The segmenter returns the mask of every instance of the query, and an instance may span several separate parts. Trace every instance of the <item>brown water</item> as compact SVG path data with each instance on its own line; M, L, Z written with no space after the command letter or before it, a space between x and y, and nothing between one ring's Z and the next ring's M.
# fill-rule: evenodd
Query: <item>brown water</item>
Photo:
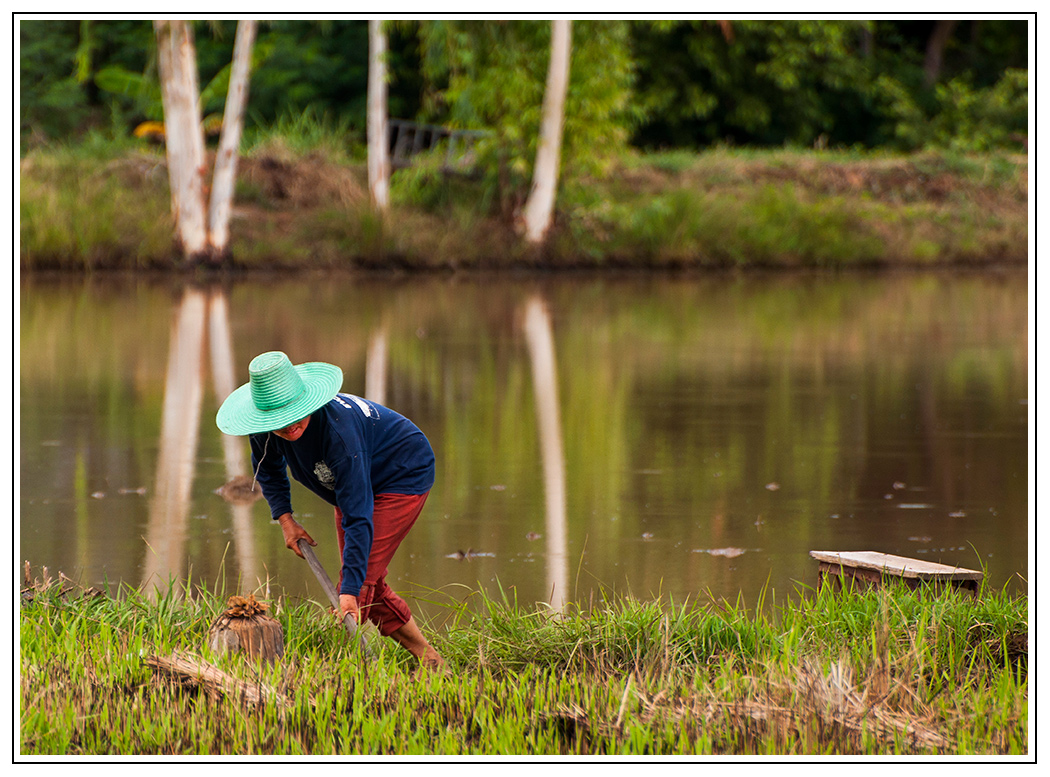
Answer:
M429 617L441 617L441 604L466 599L472 590L505 591L521 603L582 601L613 592L681 601L724 597L754 604L764 587L782 599L816 583L811 550L874 550L986 570L992 585L1025 588L1029 561L1028 280L1022 272L978 275L772 275L687 278L374 280L313 278L194 289L144 282L22 283L20 298L20 458L18 558L91 584L165 585L172 579L274 595L323 597L306 564L286 549L264 502L235 507L214 492L230 477L249 471L246 441L222 436L213 424L220 397L247 379L247 363L258 352L280 348L296 362L323 359L343 367L345 390L374 398L409 416L428 434L438 458L437 483L422 517L395 559L389 580ZM331 507L296 486L292 499L330 574L338 569Z

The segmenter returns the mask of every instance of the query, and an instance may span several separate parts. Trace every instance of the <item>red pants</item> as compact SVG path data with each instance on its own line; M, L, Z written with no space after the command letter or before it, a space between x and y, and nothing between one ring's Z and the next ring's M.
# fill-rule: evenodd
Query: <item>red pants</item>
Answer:
M375 624L383 636L388 636L406 624L412 616L408 605L386 583L385 579L390 561L418 517L430 492L421 495L379 494L374 497L373 530L373 541L368 561L365 580L358 598L358 603L362 616ZM341 510L335 506L335 521L340 560L344 549L344 534Z

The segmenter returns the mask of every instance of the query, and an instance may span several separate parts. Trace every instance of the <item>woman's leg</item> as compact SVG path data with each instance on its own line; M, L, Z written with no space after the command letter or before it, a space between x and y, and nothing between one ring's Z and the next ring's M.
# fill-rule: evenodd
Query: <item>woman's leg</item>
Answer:
M385 579L390 561L418 517L428 495L379 494L375 498L373 516L373 541L364 583L357 601L363 616L376 625L382 635L391 637L419 659L424 666L441 666L444 662L422 634L414 620L407 604L387 584ZM341 512L336 508L337 537L341 556L344 542Z
M400 644L419 660L421 665L427 668L436 669L443 667L445 663L442 657L425 638L412 617L410 616L408 621L396 631L392 632L389 636Z

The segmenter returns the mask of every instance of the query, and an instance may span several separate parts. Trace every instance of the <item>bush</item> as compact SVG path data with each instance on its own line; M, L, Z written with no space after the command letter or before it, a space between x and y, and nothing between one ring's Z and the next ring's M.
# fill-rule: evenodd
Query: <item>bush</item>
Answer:
M997 83L987 88L975 88L967 78L957 78L940 85L935 89L933 109L927 111L920 106L915 95L898 82L886 75L877 79L876 90L884 102L899 145L906 149L938 148L964 152L982 152L1002 148L1017 148L1019 135L1026 137L1028 124L1027 71L1012 69L1006 71Z

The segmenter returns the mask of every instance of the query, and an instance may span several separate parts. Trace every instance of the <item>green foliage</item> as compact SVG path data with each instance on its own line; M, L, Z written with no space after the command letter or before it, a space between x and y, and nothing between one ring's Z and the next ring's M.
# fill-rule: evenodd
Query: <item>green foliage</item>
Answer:
M477 145L478 159L490 187L498 187L502 211L507 216L524 202L536 153L549 58L551 32L549 22L531 21L493 22L431 22L419 26L424 51L423 66L431 89L424 104L429 117L458 127L489 130L492 134ZM597 173L625 145L628 128L633 115L629 96L633 72L628 45L628 25L622 22L574 22L561 166L566 177Z
M931 22L811 21L734 21L727 23L708 21L638 22L631 26L634 58L639 75L637 94L649 117L637 130L633 142L644 147L699 146L724 141L765 146L786 144L876 147L887 144L909 150L932 145L958 145L973 149L1009 146L1011 132L1026 132L1027 100L1014 72L1027 64L1027 26L1025 21L972 22L956 31L947 46L942 78L933 91L924 85L923 59L931 29Z
M245 154L270 155L287 162L311 154L321 154L337 165L353 159L364 158L362 134L352 126L348 118L342 115L327 113L309 107L304 110L284 113L269 125L256 125L245 130L243 144Z
M275 21L261 25L256 43L265 62L252 73L248 112L255 123L263 125L312 107L315 112L338 117L363 128L366 96L368 51L367 21L340 22Z
M122 264L132 257L132 264L162 261L170 255L172 244L169 212L170 204L165 177L155 173L162 160L149 156L127 155L127 148L96 134L90 134L86 144L76 150L64 149L52 154L30 153L21 161L19 226L22 257L25 267L32 267L43 261L73 269Z
M133 100L137 108L146 119L156 121L163 121L163 109L160 85L156 78L145 74L132 72L120 65L112 64L103 68L95 75L95 83L101 89L114 95L123 95Z
M86 598L38 589L19 611L20 751L23 755L182 754L222 755L359 754L747 754L752 753L911 754L932 752L994 754L1028 752L1027 671L1017 647L1027 644L1027 601L991 592L977 602L954 596L935 598L903 591L825 592L792 604L749 612L742 604L677 605L628 599L606 600L587 611L555 614L477 595L472 613L462 607L452 628L430 636L454 669L449 675L419 674L405 652L369 633L378 657L364 665L334 620L312 603L269 602L285 633L285 656L271 665L254 664L238 654L215 656L205 647L209 625L224 604L217 594L175 585L152 596L124 588L117 598ZM256 707L230 693L203 694L197 686L149 669L146 658L174 653L199 657L272 694ZM786 712L792 725L764 725Z
M391 200L394 205L421 208L428 211L433 211L450 205L451 178L441 172L445 154L440 150L415 155L412 166L394 172L391 177Z
M89 114L88 100L78 80L75 61L79 31L77 22L21 20L19 24L20 82L20 130L23 136L27 134L44 135L70 133L86 120Z
M996 84L982 88L976 87L966 78L958 78L936 86L932 108L928 109L902 84L889 76L881 76L876 81L876 89L892 123L894 137L902 148L938 148L966 152L981 152L1005 147L1018 148L1017 138L1026 136L1028 127L1027 70L1006 70Z
M1006 70L998 83L986 88L974 88L966 79L955 79L937 87L937 100L940 108L930 123L931 140L927 144L958 151L979 152L1015 145L1017 136L1028 136L1028 75L1026 70Z
M865 22L780 21L735 21L722 25L715 21L637 22L631 29L639 69L638 97L651 119L638 130L637 140L647 145L697 145L731 138L736 143L765 145L812 144L822 132L848 144L855 140L840 133L842 99L859 86L861 66L852 49Z
M726 142L736 145L923 148L928 145L972 149L1017 147L1010 135L1027 132L1027 20L978 20L961 22L946 45L941 76L933 89L925 86L923 62L932 21L788 20L576 21L573 25L572 77L566 119L564 172L571 177L601 170L603 156L630 142L643 148L695 148ZM504 190L504 208L516 205L532 164L549 54L548 21L399 21L388 24L389 113L397 118L420 118L495 131L486 153L491 186ZM149 20L20 20L20 128L23 144L80 135L94 126L121 137L144 119L157 119L155 39ZM257 37L247 121L264 128L286 116L310 109L364 129L368 46L366 21L262 21ZM237 22L216 20L197 24L195 38L206 114L221 110Z

